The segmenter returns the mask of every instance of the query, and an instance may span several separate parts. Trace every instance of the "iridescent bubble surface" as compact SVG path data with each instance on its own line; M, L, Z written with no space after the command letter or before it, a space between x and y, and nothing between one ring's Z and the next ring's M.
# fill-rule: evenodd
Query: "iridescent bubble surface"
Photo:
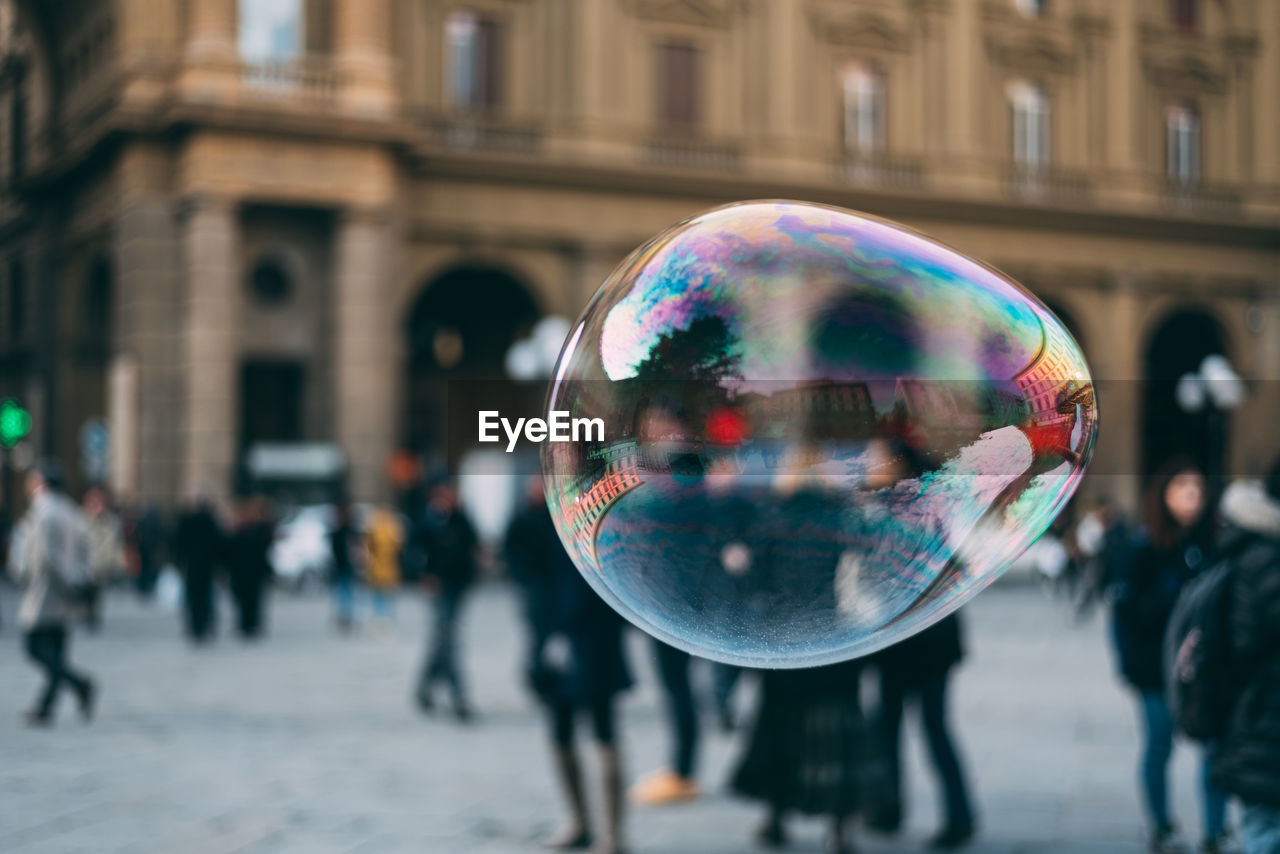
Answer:
M1076 488L1094 443L1097 419L1090 374L1079 347L1055 316L1027 291L996 271L903 227L842 209L771 200L726 206L677 224L635 251L602 286L568 336L549 395L549 409L604 421L604 440L543 445L546 493L560 535L582 574L612 606L649 634L703 657L752 666L811 667L873 652L918 631L952 611L991 582L1045 530Z

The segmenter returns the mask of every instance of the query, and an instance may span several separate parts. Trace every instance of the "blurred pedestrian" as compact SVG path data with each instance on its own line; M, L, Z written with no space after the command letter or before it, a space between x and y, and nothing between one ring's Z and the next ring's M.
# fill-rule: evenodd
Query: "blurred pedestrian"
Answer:
M89 576L89 539L84 519L75 504L63 494L61 468L50 460L28 474L25 487L31 500L30 508L19 524L9 562L11 575L24 590L17 621L25 633L27 655L45 672L46 684L35 706L25 714L30 726L47 726L52 724L59 692L64 683L70 686L78 698L81 713L87 721L93 715L97 694L95 682L68 664L69 622L76 606L77 590Z
M624 801L622 764L616 705L618 695L631 688L632 682L624 647L624 621L593 591L574 566L554 530L545 528L544 548L549 556L545 593L548 606L547 636L536 663L532 681L546 706L550 720L555 772L569 811L569 820L562 830L548 841L548 847L558 850L586 849L596 843L575 735L577 717L588 716L601 761L601 796L604 806L604 834L592 850L604 854L615 854L623 850Z
M127 552L134 571L135 586L141 598L150 599L154 594L160 571L160 552L165 540L165 525L156 507L137 500L128 510L123 521L123 529Z
M330 581L333 596L335 624L340 633L349 633L355 626L355 612L356 555L359 548L360 536L355 524L353 510L349 502L341 499L333 508L333 524L328 536L331 554Z
M380 508L372 511L366 526L365 541L366 550L365 581L370 591L372 616L376 624L387 627L394 617L394 598L401 581L400 559L405 537L403 527L397 514L387 509Z
M909 701L918 707L934 770L942 790L944 810L942 829L931 839L931 847L954 848L966 844L974 835L974 817L960 760L948 727L948 685L952 670L964 657L959 616L953 613L932 626L882 651L874 659L879 672L880 691L879 730L888 763L890 794L884 810L869 819L875 829L891 833L900 830L904 812L903 803L901 729L905 706Z
M193 643L199 645L211 640L216 630L215 573L226 561L227 544L225 534L214 512L211 502L200 489L191 494L175 528L172 547L175 562L183 575L187 635Z
M1186 850L1169 810L1168 765L1173 751L1174 724L1166 698L1163 659L1164 635L1183 584L1212 564L1215 547L1213 524L1204 475L1193 462L1176 459L1161 468L1149 486L1144 500L1143 525L1132 544L1129 561L1118 584L1113 609L1113 636L1121 676L1136 694L1144 741L1140 767L1141 790L1151 825L1149 848L1153 854L1180 854ZM1225 829L1226 798L1209 779L1211 751L1206 747L1201 778L1201 792L1204 814L1204 852L1219 852Z
M742 795L765 802L767 815L756 835L759 843L770 848L787 845L786 819L789 812L826 816L831 824L825 849L833 854L852 851L848 826L862 808L867 777L875 761L871 748L873 743L861 708L859 685L862 663L858 660L829 666L794 670L772 670L762 673L760 703L746 750L732 778L732 789Z
M700 797L701 793L694 777L699 737L698 709L692 686L690 668L693 657L688 653L653 637L652 642L656 667L665 704L668 735L671 741L670 765L645 775L631 790L631 796L638 804L655 805L684 802Z
M550 512L545 500L540 480L534 476L527 481L524 499L508 527L504 541L504 555L509 575L519 587L527 631L524 673L530 688L537 692L536 678L543 649L553 626L553 610L551 578L553 551L549 544L556 535Z
M274 575L270 557L270 550L275 537L275 528L268 500L263 496L252 496L239 507L237 523L230 540L229 571L230 590L237 612L237 627L241 637L247 640L261 637L265 631L265 607L271 581Z
M434 708L434 687L442 681L450 689L455 717L464 722L471 719L473 711L468 699L459 661L458 640L461 610L465 597L476 578L476 557L477 537L470 522L460 506L456 489L450 481L440 480L430 486L428 499L415 533L427 558L424 583L433 598L434 622L415 697L421 709L430 713Z
M102 592L122 573L124 564L123 537L120 521L111 510L105 490L99 487L91 487L85 494L82 502L90 544L90 579L85 588L83 600L86 624L94 632L101 627L101 604Z
M1113 594L1116 585L1123 577L1128 564L1131 535L1123 515L1113 501L1104 497L1092 512L1084 516L1076 527L1075 536L1080 556L1082 578L1077 604L1077 617L1086 617L1097 603L1104 601Z
M1239 690L1225 734L1218 741L1213 758L1213 776L1222 789L1239 797L1243 810L1241 833L1245 854L1275 854L1280 851L1280 460L1276 460L1265 480L1234 482L1223 495L1222 516L1232 526L1231 539L1223 551L1231 551L1231 595L1228 618L1232 680Z

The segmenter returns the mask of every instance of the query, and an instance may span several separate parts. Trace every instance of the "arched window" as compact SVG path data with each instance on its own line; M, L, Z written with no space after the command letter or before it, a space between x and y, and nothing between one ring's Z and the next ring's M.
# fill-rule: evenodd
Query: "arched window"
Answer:
M1011 146L1013 162L1023 169L1036 170L1047 168L1051 155L1050 139L1051 134L1050 98L1042 86L1021 80L1011 84L1008 91L1011 115Z
M1168 105L1165 112L1166 134L1166 174L1170 183L1177 185L1191 185L1199 182L1201 171L1201 121L1199 112L1194 104L1189 102L1179 102Z
M1027 18L1036 19L1044 16L1049 5L1048 0L1015 0L1015 6L1020 13Z
M845 68L841 77L843 104L843 132L844 146L847 153L866 154L880 151L885 145L885 86L883 73L868 63L855 63Z
M701 119L701 97L702 53L698 45L685 41L670 41L659 45L656 58L657 66L657 117L660 124L666 128L690 130L697 127Z

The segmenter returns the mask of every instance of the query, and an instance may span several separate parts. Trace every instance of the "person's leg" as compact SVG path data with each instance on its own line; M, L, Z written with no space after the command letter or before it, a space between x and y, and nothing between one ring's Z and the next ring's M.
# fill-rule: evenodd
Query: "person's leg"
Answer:
M655 649L660 678L663 687L674 738L672 753L672 770L683 779L692 779L694 775L698 734L697 711L690 678L690 667L691 657L687 652L655 640Z
M1142 718L1144 741L1141 767L1141 779L1148 816L1157 834L1171 828L1168 800L1167 769L1173 746L1173 723L1164 697L1158 692L1145 692L1140 695L1139 705Z
M1212 780L1212 762L1214 754L1214 745L1205 745L1202 751L1201 774L1201 791L1204 814L1204 837L1207 843L1216 840L1224 833L1226 823L1227 795L1216 787Z
M556 700L548 705L548 716L551 724L554 765L557 781L564 796L569 815L566 825L546 842L549 848L561 850L584 849L591 845L590 820L581 765L574 744L574 722L575 710L571 704L562 700Z
M943 788L947 815L942 837L950 841L971 835L973 818L963 771L947 724L947 687L948 677L945 673L927 681L920 688L921 715L927 741L936 771Z
M607 836L603 848L597 849L604 854L616 854L623 851L625 806L624 801L624 785L621 752L618 744L615 707L611 698L601 698L594 702L592 709L596 738L599 744Z
M723 731L727 732L732 730L736 724L732 701L732 696L742 671L740 667L719 662L715 662L712 666L713 691L717 714Z
M354 623L354 615L355 609L353 580L348 576L340 576L333 579L333 588L335 623L340 631L348 631Z
M829 834L826 844L826 851L830 854L848 854L851 850L847 836L848 817L843 814L833 814L830 818L830 825Z
M896 674L880 672L880 704L877 722L881 739L881 748L884 752L885 769L887 778L886 795L884 802L871 805L872 812L868 817L868 824L875 829L887 833L897 832L901 828L904 812L902 769L901 727L904 710L906 687Z
M51 717L61 678L61 674L56 662L56 655L53 649L54 640L49 627L37 627L27 631L25 638L25 645L28 656L45 674L45 683L29 715L33 720L48 721Z
M450 689L454 709L458 717L465 720L470 717L471 711L467 696L465 683L460 664L458 633L460 629L460 617L464 594L460 592L441 594L444 605L442 611L441 672Z

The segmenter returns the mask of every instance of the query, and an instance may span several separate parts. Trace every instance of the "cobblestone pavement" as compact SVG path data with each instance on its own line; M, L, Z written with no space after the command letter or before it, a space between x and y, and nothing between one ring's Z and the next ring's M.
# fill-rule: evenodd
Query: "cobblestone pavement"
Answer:
M560 813L550 778L541 720L515 680L521 633L512 592L496 583L476 594L466 616L465 654L482 720L464 728L446 718L425 718L409 704L409 688L419 659L424 615L416 596L403 597L394 630L340 638L329 629L324 600L280 595L273 600L271 637L255 646L224 638L210 648L194 650L180 640L176 615L120 594L108 600L105 630L97 637L76 634L72 657L97 675L104 689L98 720L82 726L65 697L58 726L45 732L24 729L19 717L37 688L37 675L22 657L13 621L13 590L0 587L4 615L0 646L0 852L307 852L465 852L479 854L534 851ZM1135 787L1136 733L1133 704L1113 680L1100 619L1076 627L1061 606L1030 585L1012 585L989 590L967 607L969 659L957 676L954 715L981 811L981 839L971 851L1137 853L1144 849ZM701 775L709 795L695 804L631 812L633 851L721 854L748 850L758 810L723 793L723 782L739 745L706 723ZM667 744L645 640L634 632L634 662L642 683L626 703L626 753L631 777L662 764ZM892 843L865 837L865 852L920 851L937 818L933 785L913 736L909 827ZM1193 791L1195 754L1182 747L1174 773L1178 811L1187 830L1200 828ZM817 821L798 821L792 851L819 851L822 829Z

